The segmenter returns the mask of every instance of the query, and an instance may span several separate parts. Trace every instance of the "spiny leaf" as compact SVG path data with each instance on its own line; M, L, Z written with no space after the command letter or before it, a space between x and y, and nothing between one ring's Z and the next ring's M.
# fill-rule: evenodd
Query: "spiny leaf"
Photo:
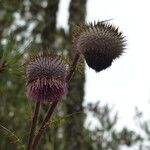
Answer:
M11 131L2 125L0 123L0 128L3 132L4 130L4 133L12 142L13 143L17 145L17 149L20 150L25 150L25 146L21 141L14 133L14 132Z

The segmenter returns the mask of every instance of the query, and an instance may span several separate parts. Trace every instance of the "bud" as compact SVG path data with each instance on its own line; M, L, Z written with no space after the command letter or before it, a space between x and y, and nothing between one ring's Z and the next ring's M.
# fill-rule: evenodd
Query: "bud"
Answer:
M121 32L118 31L118 28L115 27L103 21L101 22L100 22L92 24L92 23L88 25L86 24L75 25L73 33L73 42L76 50L77 49L83 55L89 67L90 67L96 71L98 72L112 65L113 60L120 56L123 52L125 45L125 41L123 36Z
M36 101L48 101L46 102L56 101L60 100L61 97L67 93L67 88L66 77L68 73L68 66L66 62L58 56L54 55L55 56L41 56L37 57L30 61L27 65L26 71L27 81L27 97L32 99Z

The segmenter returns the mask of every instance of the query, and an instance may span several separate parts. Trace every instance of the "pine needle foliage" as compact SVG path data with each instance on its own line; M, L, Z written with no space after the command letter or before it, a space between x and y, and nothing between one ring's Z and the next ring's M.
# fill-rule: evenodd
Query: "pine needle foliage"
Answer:
M25 146L22 142L21 139L16 136L14 131L11 131L2 125L0 123L0 127L1 131L3 131L4 134L10 139L12 143L16 145L17 150L25 150Z

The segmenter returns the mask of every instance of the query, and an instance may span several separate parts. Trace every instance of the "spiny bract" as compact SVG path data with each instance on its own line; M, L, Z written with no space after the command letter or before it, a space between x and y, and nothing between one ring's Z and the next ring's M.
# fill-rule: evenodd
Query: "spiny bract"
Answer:
M27 97L28 97L36 101L58 101L62 96L66 94L67 90L66 75L67 77L68 71L68 64L62 59L58 56L56 55L50 56L42 55L44 56L39 56L32 60L28 63L26 68L27 84Z
M124 37L121 32L118 31L118 28L117 28L110 24L104 21L101 22L99 22L92 24L93 23L88 24L82 23L83 24L76 25L74 26L73 35L73 43L76 50L80 52L84 56L87 63L89 67L90 67L96 71L98 72L112 65L113 60L120 56L123 52L125 45L125 41Z

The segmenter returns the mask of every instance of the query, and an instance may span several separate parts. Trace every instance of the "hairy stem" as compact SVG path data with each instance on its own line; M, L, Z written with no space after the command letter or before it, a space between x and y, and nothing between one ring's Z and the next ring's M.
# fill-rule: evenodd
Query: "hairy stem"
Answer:
M29 137L28 142L27 150L31 150L32 141L33 141L34 134L36 127L37 120L40 108L40 102L37 102L36 105L33 118L32 121L31 128L30 129L30 133Z

